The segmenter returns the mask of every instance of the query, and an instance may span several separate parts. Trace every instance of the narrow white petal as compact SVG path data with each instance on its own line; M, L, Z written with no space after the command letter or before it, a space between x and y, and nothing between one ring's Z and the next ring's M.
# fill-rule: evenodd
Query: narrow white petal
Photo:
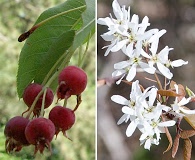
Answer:
M112 47L115 45L116 41L116 40L112 42L108 47L104 55L105 56L107 56L110 52Z
M142 62L139 62L140 67L145 71L148 73L153 74L154 74L156 69L152 66L150 66L146 63Z
M134 78L136 74L136 65L135 64L133 65L132 66L129 71L126 78L127 81L132 81Z
M148 134L149 133L146 132L142 133L142 134L139 139L141 141L145 140L147 138Z
M182 107L180 107L180 109L183 113L188 114L195 114L195 110L189 110L185 109Z
M162 35L166 33L166 30L162 29L164 30L159 31L159 30L149 39L149 43L150 43L154 42L157 37L159 39Z
M166 30L162 30L160 31L155 34L149 39L149 43L153 43L151 45L150 51L152 52L152 55L155 55L157 51L158 47L159 39L162 35L166 33Z
M162 49L158 55L158 58L161 63L165 64L169 61L168 54L169 56L169 51L173 49L174 48L170 48L167 46L163 49Z
M122 108L122 112L126 114L133 115L135 115L135 111L131 108L125 106Z
M134 121L132 121L128 126L126 132L127 137L130 137L134 132L137 126L137 123Z
M123 69L129 66L130 64L130 62L126 61L123 61L119 62L115 64L114 65L114 69Z
M129 41L126 39L124 40L123 40L119 42L117 42L115 46L113 46L111 50L112 52L116 52L120 50L124 45L127 45L125 44Z
M147 139L145 143L144 148L150 150L151 144L151 140L149 139Z
M180 67L180 66L188 64L188 61L184 61L181 59L173 61L171 63L172 68L173 67Z
M117 85L119 85L124 77L125 77L125 74L121 76L121 78L117 81L116 82Z
M135 14L134 13L131 20L131 24L132 23L138 24L139 20L139 16Z
M156 99L157 91L155 88L153 88L150 90L149 101L149 106L153 106L155 99Z
M141 40L146 40L150 39L152 35L158 31L158 29L152 29L142 34L137 35L136 39L140 41Z
M142 49L141 51L141 55L145 57L146 58L151 59L151 56Z
M155 56L158 48L159 38L158 37L154 37L156 38L152 43L150 48L149 49L151 52L153 56Z
M149 19L146 15L143 19L141 24L139 24L139 28L140 26L138 33L140 34L144 34L144 33L146 29L150 24L149 22L148 24Z
M122 124L124 121L128 121L129 117L129 115L125 114L118 120L117 125L118 125Z
M178 102L179 106L185 105L190 102L191 98L190 97L186 99L184 96L181 100L180 102L179 100L179 104Z
M108 17L104 18L99 18L97 21L98 24L103 25L108 25L106 26L114 25L113 21Z
M117 19L121 20L122 18L123 12L122 14L121 8L118 2L116 1L118 0L114 0L112 4L112 6L114 14L115 15Z
M126 73L126 70L117 70L112 73L112 77L115 77L120 76Z
M170 79L174 76L173 75L167 67L166 67L162 64L158 62L157 61L157 66L159 70L166 78Z
M133 53L133 43L130 43L127 47L125 53L128 57L131 57Z
M129 101L125 98L119 95L113 95L111 98L112 101L116 103L124 105L128 105L129 103Z
M109 41L114 41L114 38L116 38L112 35L108 35L104 34L100 36L106 41L111 42Z
M174 120L170 120L168 121L162 122L158 124L158 126L163 127L167 127L174 126L176 122Z

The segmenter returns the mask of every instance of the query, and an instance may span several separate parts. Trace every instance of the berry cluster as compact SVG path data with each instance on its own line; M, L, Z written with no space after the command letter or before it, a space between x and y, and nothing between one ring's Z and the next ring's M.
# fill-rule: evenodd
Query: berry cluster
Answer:
M36 83L29 84L24 91L23 96L24 103L28 106L28 109L22 113L22 115L11 118L7 123L5 127L4 133L6 137L5 147L7 152L9 153L13 151L17 152L21 150L23 146L34 145L35 149L34 154L38 151L43 154L44 148L48 148L51 153L51 147L50 143L55 135L57 136L60 131L62 131L63 135L69 139L66 135L66 131L72 127L75 122L75 112L80 104L81 102L81 93L85 90L87 83L87 76L85 72L81 69L75 66L68 66L61 71L58 78L57 98L60 100L64 99L64 106L55 106L50 110L48 118L44 118L44 109L48 108L52 104L54 97L53 91L49 88ZM74 109L66 108L67 99L72 95L77 95L77 103ZM26 112L27 116L23 117Z

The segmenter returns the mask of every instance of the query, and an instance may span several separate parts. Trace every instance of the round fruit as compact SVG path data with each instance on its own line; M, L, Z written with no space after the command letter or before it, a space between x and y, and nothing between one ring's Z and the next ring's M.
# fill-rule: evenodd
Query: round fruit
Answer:
M33 83L29 85L28 85L24 91L23 95L23 99L26 105L30 108L34 101L36 97L42 89L43 87L42 85L34 83ZM52 90L49 88L47 88L47 92L46 92L44 108L47 108L52 104L54 96ZM42 94L35 105L35 107L33 111L35 116L39 116L39 113L41 109L43 97L43 94Z
M55 134L55 127L52 121L48 119L40 117L38 118L36 118L31 121L30 121L25 130L25 135L27 140L30 144L35 145L35 150L34 154L36 154L37 151L40 151L40 153L43 153L45 147L47 147L51 153L51 147L50 143L52 140Z
M29 145L29 143L26 138L25 135L25 129L28 123L29 123L29 119L25 118L21 116L18 116L11 118L7 123L4 130L4 133L6 137L6 143L5 141L6 150L9 154L9 152L14 150L15 151L19 151L21 150L23 145Z
M74 111L68 108L67 108L60 106L56 106L53 108L52 109L49 114L49 119L54 123L56 130L56 136L61 130L64 135L65 137L66 135L65 131L71 128L75 122L75 116Z
M57 90L57 95L59 99L67 99L72 95L79 95L85 90L87 83L87 76L85 72L80 68L76 66L69 66L65 68L60 72L58 80L59 84L58 91Z

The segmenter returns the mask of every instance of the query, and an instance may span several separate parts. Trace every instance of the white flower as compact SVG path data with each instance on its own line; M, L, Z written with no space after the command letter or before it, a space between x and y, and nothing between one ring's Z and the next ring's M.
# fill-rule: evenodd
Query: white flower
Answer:
M178 97L176 97L174 102L175 103L171 104L172 110L169 112L177 117L182 117L186 115L184 114L195 114L195 110L189 110L184 108L183 106L189 103L191 99L191 97L187 98L184 97L179 101ZM177 94L179 90L178 85L175 84L174 86L176 90L176 92Z
M188 62L186 62L180 59L178 60L172 61L171 62L169 58L168 60L169 51L173 50L173 48L170 48L167 46L158 53L157 52L158 47L159 39L162 35L166 33L166 30L162 30L152 36L148 42L149 43L151 43L151 47L148 49L151 51L151 55L146 53L142 54L145 57L149 59L149 65L152 66L155 64L156 64L158 69L166 78L171 79L173 76L169 69L170 65L173 69L175 67L179 67L183 65L188 64Z
M150 150L151 143L152 144L158 145L159 144L159 140L161 139L160 135L161 133L165 133L165 128L163 127L169 127L175 125L176 122L174 120L170 120L168 121L162 122L160 116L158 119L158 116L154 116L154 119L147 120L143 121L143 127L138 127L139 129L142 133L141 137L140 135L140 140L141 146L144 142L145 143L144 148Z
M142 123L139 118L137 118L136 112L137 106L141 106L140 105L139 97L142 96L143 93L142 92L139 85L139 81L138 80L134 82L133 81L130 96L130 100L128 100L125 98L119 95L113 95L111 98L111 100L119 104L125 105L122 107L122 111L124 114L119 120L117 123L118 125L124 122L128 122L129 119L131 121L127 128L126 133L126 134L129 138L133 133L138 125Z
M114 0L112 4L114 14L116 18L115 20L110 14L110 17L103 18L99 18L97 21L98 24L108 26L108 32L107 32L100 36L106 41L111 41L111 44L107 46L103 47L104 48L108 48L105 53L105 57L106 56L108 55L110 51L115 52L119 50L126 44L128 40L127 35L128 24L130 19L130 8L129 6L127 11L125 8L125 6L124 6L121 8L117 1L118 0Z
M145 149L149 149L152 144L158 145L159 144L160 136L161 133L165 133L165 127L169 127L175 125L176 122L173 120L165 121L164 123L161 119L161 116L163 112L167 112L171 110L171 108L167 106L160 104L160 102L156 102L157 93L157 89L153 86L146 88L142 93L138 80L136 80L136 81L132 83L132 86L129 100L119 95L112 95L111 100L119 104L123 105L122 109L123 115L119 120L117 123L118 125L123 123L124 122L128 123L126 122L130 121L130 122L126 130L126 136L129 137L135 132L136 128L138 128L142 134L140 138L140 140L141 146L144 142L145 143L144 147Z
M151 37L153 35L159 30L157 29L152 29L146 32L146 28L150 25L149 20L147 16L144 17L141 23L139 23L139 19L138 15L133 15L131 19L130 18L130 8L129 6L127 11L124 6L120 7L120 6L117 1L118 0L114 0L112 4L114 15L117 19L114 19L111 14L110 17L103 18L99 18L97 21L98 24L108 26L108 32L107 32L100 36L106 41L110 41L112 43L102 48L107 48L107 49L104 55L107 56L111 50L111 52L114 52L119 51L121 48L123 52L125 52L126 48L130 48L127 50L133 50L133 46L138 42L136 41L148 41Z
M145 143L144 148L150 150L151 145L153 144L158 145L159 143L159 141L155 138L153 136L149 136L146 134L142 134L139 140L140 140L140 145L141 145Z
M126 80L128 81L132 81L136 75L136 70L138 66L148 73L153 74L155 73L155 68L146 63L142 60L142 56L140 55L145 51L142 49L142 45L140 41L136 43L136 50L135 48L132 54L130 49L129 51L129 48L127 48L125 53L129 58L129 60L120 62L115 64L114 67L117 70L112 73L112 77L119 76L123 75L122 76L117 82L117 84L119 84L122 78L127 74Z

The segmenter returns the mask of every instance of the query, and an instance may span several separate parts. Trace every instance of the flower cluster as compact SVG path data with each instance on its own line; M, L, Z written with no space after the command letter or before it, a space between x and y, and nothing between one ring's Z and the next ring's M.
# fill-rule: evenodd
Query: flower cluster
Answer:
M188 93L189 97L187 99L185 93L181 94L180 92L181 86L172 81L173 73L171 73L170 68L179 67L188 64L188 62L181 59L172 61L168 58L169 52L174 49L166 46L158 52L159 39L166 33L166 30L152 29L145 31L150 24L147 16L144 17L140 24L138 15L134 15L130 18L130 7L126 10L125 6L120 7L117 0L114 0L112 4L114 14L116 18L112 16L104 18L99 18L97 22L98 24L108 26L108 30L109 31L100 36L106 41L111 42L111 44L102 48L107 48L105 55L106 56L111 52L116 52L121 50L122 54L126 55L127 59L121 62L114 64L115 71L112 73L112 77L120 77L116 83L120 84L123 78L126 77L126 79L131 85L130 99L127 99L120 95L113 95L110 99L114 102L123 105L122 110L123 114L117 124L121 124L124 122L128 123L130 121L126 131L127 138L131 136L137 128L141 132L140 141L141 145L145 143L144 148L149 150L152 144L158 145L161 138L161 133L166 133L166 128L172 126L179 124L177 122L185 116L189 114L195 114L195 110L190 110L184 106L193 100L194 95L188 88ZM135 77L138 69L147 73L155 75L156 81L159 86L159 89L155 86L151 86L145 89L140 85L138 80L131 82ZM165 77L170 82L163 87L158 77L157 73ZM170 104L167 103L170 96L176 97L175 100ZM178 125L177 130L180 129Z
M187 98L183 97L182 100L178 101L178 97L175 98L175 100L171 106L167 106L162 104L158 101L156 101L157 93L158 89L156 87L152 86L147 88L142 92L138 80L136 80L136 81L132 83L132 86L129 100L119 95L113 95L110 99L116 103L123 105L122 109L123 115L119 120L117 123L118 125L124 123L122 122L126 122L126 124L129 120L131 121L127 128L126 133L127 137L130 137L134 132L137 127L141 132L142 134L140 137L140 141L142 145L145 141L144 149L150 149L151 144L159 145L160 136L160 133L165 133L165 128L163 127L169 127L175 125L177 118L181 118L182 117L186 114L195 114L195 110L187 110L181 106L185 105L190 102L191 97ZM175 119L176 120L165 120L161 117L167 114L169 114L174 115ZM175 84L175 88L178 92L178 85Z
M169 52L173 49L166 46L159 52L157 50L160 37L166 33L166 30L152 29L146 31L147 27L150 25L148 16L144 17L141 23L139 23L139 16L134 14L130 19L130 7L126 11L125 6L121 7L116 0L114 0L112 4L114 14L116 18L115 20L110 14L110 17L103 18L99 18L97 22L99 24L108 26L108 32L107 32L100 36L106 41L110 41L111 44L102 48L107 48L105 55L106 56L111 52L115 52L121 50L127 56L127 60L120 62L116 63L114 66L115 71L112 74L113 77L121 76L120 80L117 83L118 85L125 76L127 81L131 81L135 78L136 74L136 69L139 67L146 72L153 75L156 71L158 69L162 75L169 79L171 79L173 76L169 68L172 67L172 68L181 66L189 63L180 59L172 61L168 58Z

